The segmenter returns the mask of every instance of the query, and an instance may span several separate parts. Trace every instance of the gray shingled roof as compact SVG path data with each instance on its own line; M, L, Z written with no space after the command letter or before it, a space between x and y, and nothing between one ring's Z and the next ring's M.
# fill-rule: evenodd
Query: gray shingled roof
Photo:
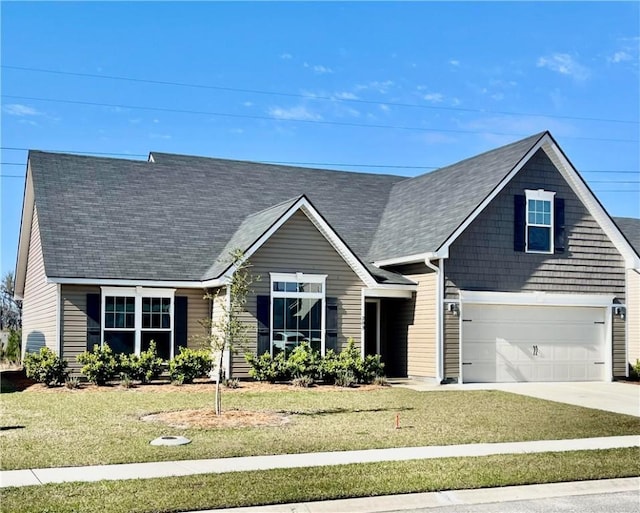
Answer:
M393 189L368 255L369 260L376 261L422 253L437 251L444 242L473 211L498 185L542 137L546 132L533 136L415 178L407 179L395 185Z
M617 226L634 249L639 256L640 254L640 219L636 218L620 217L614 217L613 219Z
M224 258L229 248L248 247L304 194L334 230L381 283L407 283L401 276L370 266L371 261L436 250L513 168L543 135L537 135L416 178L314 169L158 153L152 153L153 163L32 151L29 156L33 178L47 276L54 278L134 279L161 280L199 280L216 276L225 270Z
M208 270L203 277L204 280L214 279L223 274L232 263L230 260L231 255L238 249L245 252L285 214L302 196L300 196L286 201L280 204L247 216L230 239L218 258Z

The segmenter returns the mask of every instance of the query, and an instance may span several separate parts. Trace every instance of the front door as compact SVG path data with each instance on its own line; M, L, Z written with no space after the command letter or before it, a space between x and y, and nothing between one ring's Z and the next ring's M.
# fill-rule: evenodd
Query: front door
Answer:
M365 305L365 324L364 328L365 346L365 355L372 355L379 354L380 348L380 300L366 300Z

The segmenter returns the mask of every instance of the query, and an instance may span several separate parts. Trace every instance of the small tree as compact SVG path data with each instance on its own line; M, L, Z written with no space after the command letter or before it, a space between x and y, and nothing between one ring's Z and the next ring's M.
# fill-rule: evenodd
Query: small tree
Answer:
M212 350L216 358L216 385L215 408L216 415L220 415L222 411L221 404L221 383L223 379L223 359L225 351L232 352L236 346L246 343L248 332L248 327L241 318L246 306L247 297L251 291L252 284L260 278L250 272L251 265L241 250L235 250L230 255L232 266L235 270L223 290L219 289L214 293L208 293L203 297L213 302L214 308L219 308L219 314L214 313L215 319L209 319L200 322L208 331L203 340Z
M0 330L9 329L20 330L21 326L22 302L14 298L14 277L13 272L7 272L2 278L0 285Z

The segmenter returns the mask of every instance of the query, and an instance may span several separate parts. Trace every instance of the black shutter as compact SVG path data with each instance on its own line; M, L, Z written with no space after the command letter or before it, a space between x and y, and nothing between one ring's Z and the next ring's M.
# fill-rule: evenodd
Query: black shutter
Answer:
M101 294L86 294L86 313L87 317L86 346L89 351L93 350L94 345L100 345L101 343L100 337L101 329Z
M526 210L526 203L524 195L514 195L514 251L520 252L524 252L525 250Z
M326 305L325 334L325 346L326 350L332 349L337 352L338 348L338 299L327 297L325 301Z
M259 296L257 298L257 311L256 315L257 321L257 355L260 356L266 352L270 352L270 296Z
M554 247L555 253L564 253L565 249L565 216L564 199L559 198L555 198L554 203Z
M179 347L187 347L188 323L188 297L184 296L176 296L174 299L174 356L179 354Z

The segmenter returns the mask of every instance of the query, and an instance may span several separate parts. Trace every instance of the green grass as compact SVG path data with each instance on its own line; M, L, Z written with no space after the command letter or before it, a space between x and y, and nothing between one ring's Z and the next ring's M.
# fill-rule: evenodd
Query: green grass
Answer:
M154 513L278 503L283 503L456 489L637 476L640 471L637 449L611 449L613 450L552 453L379 463L235 473L142 480L106 481L95 483L74 483L2 489L0 495L3 513L57 512L108 513Z
M3 394L1 398L0 452L2 469L11 469L155 461L374 448L573 438L635 434L640 433L640 418L610 413L494 391L464 391L418 392L397 388L383 388L363 391L334 389L327 391L317 389L284 391L223 391L223 408L286 412L290 415L290 423L277 427L218 429L178 429L139 420L140 416L153 412L208 407L214 402L213 394L192 391L186 386L155 393L140 390L107 389L97 392L62 390L56 392L30 391ZM169 434L186 436L192 440L191 444L178 447L158 447L148 445L152 439ZM394 429L397 412L400 416L401 430Z

